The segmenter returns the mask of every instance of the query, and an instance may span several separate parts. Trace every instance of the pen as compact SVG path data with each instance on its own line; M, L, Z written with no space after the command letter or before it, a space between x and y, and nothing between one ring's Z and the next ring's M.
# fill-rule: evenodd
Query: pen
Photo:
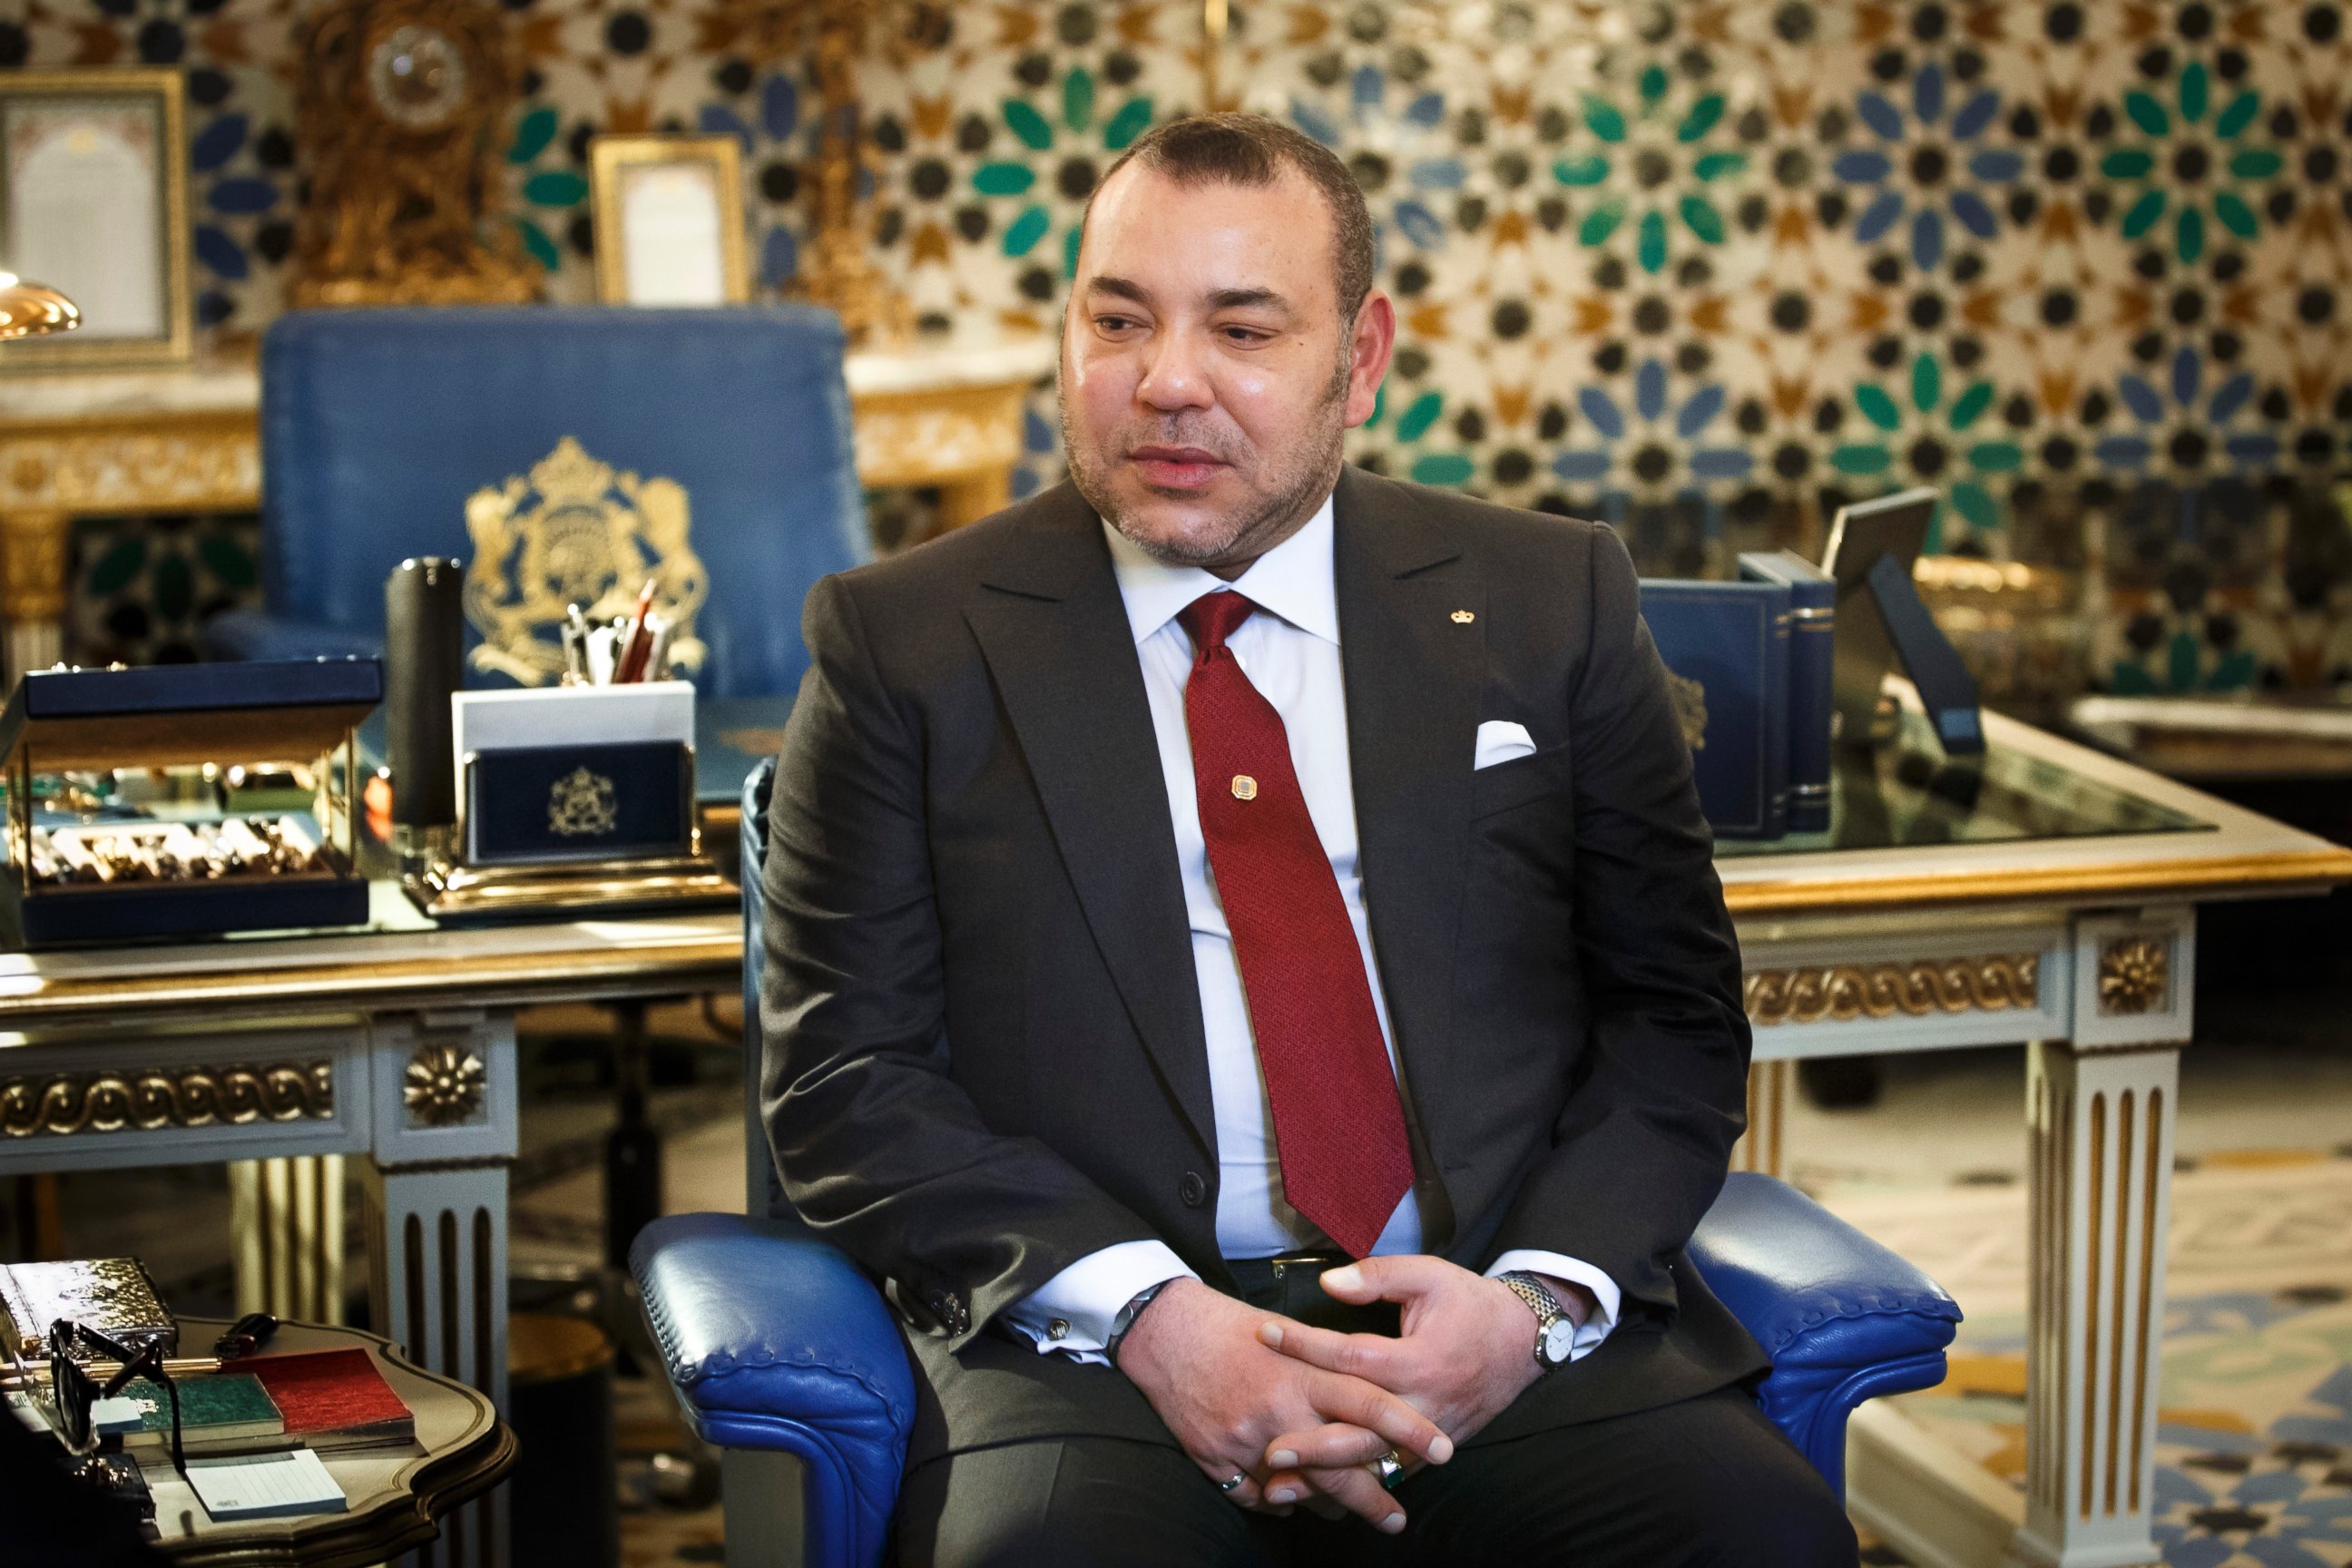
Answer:
M656 578L648 577L642 587L623 650L617 659L613 679L614 684L635 682L644 679L646 657L650 650L651 633L647 625L656 584Z

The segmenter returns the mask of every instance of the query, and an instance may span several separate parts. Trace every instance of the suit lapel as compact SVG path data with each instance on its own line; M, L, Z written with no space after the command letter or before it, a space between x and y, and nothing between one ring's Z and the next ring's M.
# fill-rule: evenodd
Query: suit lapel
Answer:
M1099 523L1075 490L1064 485L1035 502L1027 538L992 566L966 611L1034 781L1048 824L1091 931L1139 1033L1205 1152L1214 1155L1213 1109L1189 925L1164 780L1139 659Z
M1335 574L1361 869L1374 949L1409 1096L1425 1138L1438 1120L1451 1028L1453 962L1464 883L1479 696L1486 660L1484 586L1459 561L1459 547L1412 507L1408 493L1348 468L1335 500Z

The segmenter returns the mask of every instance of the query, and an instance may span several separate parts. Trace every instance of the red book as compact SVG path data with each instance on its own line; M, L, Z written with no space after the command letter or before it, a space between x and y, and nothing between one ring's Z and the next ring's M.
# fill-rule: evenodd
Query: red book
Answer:
M320 1449L352 1448L405 1443L415 1439L414 1415L378 1371L366 1350L348 1350L249 1357L232 1363L236 1370L252 1373L263 1385L284 1416L286 1434Z

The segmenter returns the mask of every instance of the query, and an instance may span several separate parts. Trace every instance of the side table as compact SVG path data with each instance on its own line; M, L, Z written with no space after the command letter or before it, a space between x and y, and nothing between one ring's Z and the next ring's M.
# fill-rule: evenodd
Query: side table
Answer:
M347 1511L222 1522L209 1519L167 1459L142 1465L156 1501L160 1550L176 1564L211 1568L364 1568L436 1540L442 1516L502 1480L517 1460L517 1442L487 1395L462 1383L415 1368L389 1341L360 1330L286 1323L267 1347L270 1354L363 1347L415 1417L416 1440L404 1446L320 1455L325 1466L347 1494ZM184 1342L205 1346L228 1325L220 1320L182 1319ZM448 1559L474 1563L491 1561L483 1542L449 1542ZM468 1510L457 1527L479 1529L488 1510Z

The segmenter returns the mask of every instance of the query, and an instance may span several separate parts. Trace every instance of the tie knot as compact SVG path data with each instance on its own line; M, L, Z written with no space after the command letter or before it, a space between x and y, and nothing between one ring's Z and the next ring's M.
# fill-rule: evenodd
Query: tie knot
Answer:
M1228 637L1258 608L1254 602L1234 591L1213 591L1190 603L1177 617L1195 644L1196 663L1205 663L1224 645Z

